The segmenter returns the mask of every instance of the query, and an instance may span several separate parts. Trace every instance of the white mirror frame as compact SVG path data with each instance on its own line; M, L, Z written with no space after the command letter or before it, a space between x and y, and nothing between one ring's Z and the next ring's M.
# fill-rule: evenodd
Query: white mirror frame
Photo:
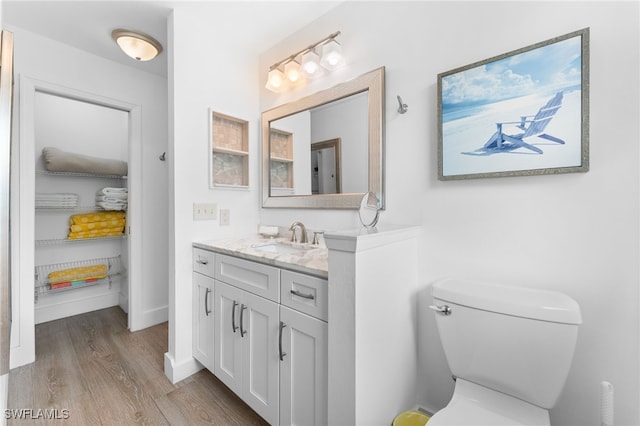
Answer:
M268 208L348 209L359 209L363 196L368 192L373 192L377 197L379 204L379 209L384 209L384 108L385 68L381 67L349 81L289 103L275 107L262 113L262 183L263 207ZM323 194L313 195L271 196L270 149L270 123L276 120L365 91L368 92L369 139L368 144L368 176L369 186L368 191L359 193Z

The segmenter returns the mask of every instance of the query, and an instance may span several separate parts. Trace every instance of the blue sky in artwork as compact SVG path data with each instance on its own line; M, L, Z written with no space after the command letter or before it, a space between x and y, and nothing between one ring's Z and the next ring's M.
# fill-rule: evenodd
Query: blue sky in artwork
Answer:
M525 52L454 74L442 77L442 103L443 111L474 106L478 106L513 98L535 94L555 93L559 90L566 90L580 87L581 79L581 37L578 36Z

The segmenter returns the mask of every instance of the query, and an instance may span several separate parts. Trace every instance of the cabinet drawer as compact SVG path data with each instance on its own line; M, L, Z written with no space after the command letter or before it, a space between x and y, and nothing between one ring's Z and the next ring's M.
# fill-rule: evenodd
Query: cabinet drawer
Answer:
M328 314L328 283L326 279L319 278L299 273L283 270L281 278L281 304L327 322Z
M280 270L274 267L251 261L225 255L218 254L215 259L215 278L221 281L276 302L280 302Z
M193 248L192 252L193 270L194 271L213 278L214 276L214 253L209 251L197 248Z

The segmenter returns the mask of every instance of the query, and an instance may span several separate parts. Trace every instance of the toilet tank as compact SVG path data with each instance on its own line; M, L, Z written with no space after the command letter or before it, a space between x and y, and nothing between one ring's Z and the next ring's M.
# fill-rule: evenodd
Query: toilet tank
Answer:
M448 306L450 313L436 312L437 326L448 364L454 376L518 398L548 410L554 406L564 386L572 362L581 316L579 305L567 295L552 291L457 280L444 280L434 284L432 288L434 303L432 308Z

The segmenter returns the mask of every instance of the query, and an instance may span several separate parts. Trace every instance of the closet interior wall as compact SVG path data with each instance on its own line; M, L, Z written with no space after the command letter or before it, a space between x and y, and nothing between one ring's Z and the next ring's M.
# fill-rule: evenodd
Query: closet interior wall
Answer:
M36 92L35 103L35 192L42 194L78 194L77 208L41 208L36 205L35 216L35 320L36 324L116 305L120 305L124 311L128 312L129 283L126 272L128 268L128 246L126 237L95 238L73 241L67 239L71 215L101 210L95 207L96 192L105 187L128 187L128 178L87 174L79 175L46 173L41 149L51 146L67 152L101 158L127 161L129 137L129 112L42 92ZM50 271L82 266L93 263L108 264L108 278L85 284L54 290L42 285Z

